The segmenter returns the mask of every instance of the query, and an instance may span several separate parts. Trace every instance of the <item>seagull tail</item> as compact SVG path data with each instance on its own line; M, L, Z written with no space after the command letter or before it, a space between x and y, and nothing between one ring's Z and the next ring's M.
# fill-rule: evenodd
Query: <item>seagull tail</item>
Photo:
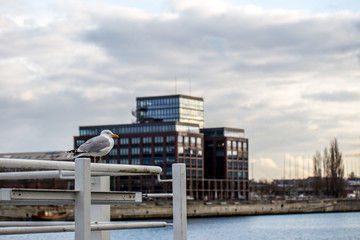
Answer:
M76 149L74 150L70 150L66 152L68 153L72 153L74 158L79 157L84 155L84 153L76 151L78 150Z

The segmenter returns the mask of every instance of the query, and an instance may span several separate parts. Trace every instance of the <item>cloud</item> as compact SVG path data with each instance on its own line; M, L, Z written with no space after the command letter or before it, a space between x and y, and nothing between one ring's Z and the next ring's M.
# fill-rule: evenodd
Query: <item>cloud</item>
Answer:
M253 179L266 178L272 178L269 176L273 175L269 173L277 172L275 173L281 173L281 170L273 160L269 158L253 158L249 167L251 173L248 174L250 174L249 178ZM254 172L255 170L255 174Z
M335 102L348 102L359 101L360 99L360 92L348 91L342 90L344 91L331 92L327 92L308 94L306 94L305 93L304 98L311 99L316 101Z
M64 150L72 147L73 135L78 135L78 125L129 123L133 120L129 110L135 107L135 96L167 95L174 93L190 94L205 98L205 126L210 127L224 126L243 128L250 141L250 160L268 168L269 172L261 172L270 178L278 173L285 152L308 155L326 145L331 138L338 137L339 143L344 142L344 150L355 150L355 139L360 133L358 108L360 36L359 26L360 18L358 14L348 12L321 14L312 14L303 11L267 10L258 6L240 5L236 6L220 1L179 1L169 1L170 10L160 13L155 13L138 8L121 6L110 2L88 1L86 5L72 1L51 1L44 14L41 7L29 4L25 6L19 2L7 1L8 14L0 16L0 40L4 43L0 47L0 87L2 91L0 100L1 126L0 152Z

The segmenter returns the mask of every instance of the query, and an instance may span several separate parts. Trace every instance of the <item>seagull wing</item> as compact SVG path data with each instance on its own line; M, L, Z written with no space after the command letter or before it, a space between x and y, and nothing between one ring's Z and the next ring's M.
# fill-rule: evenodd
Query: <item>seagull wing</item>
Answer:
M110 147L111 144L110 143L109 139L103 136L97 136L88 140L83 144L79 147L77 151L80 153L95 153L99 152L105 148Z

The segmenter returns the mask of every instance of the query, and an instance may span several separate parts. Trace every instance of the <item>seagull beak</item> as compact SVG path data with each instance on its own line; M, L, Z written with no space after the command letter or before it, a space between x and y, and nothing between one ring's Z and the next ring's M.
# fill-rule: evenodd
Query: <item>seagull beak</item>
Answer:
M114 138L118 138L120 137L116 134L113 134L112 137Z

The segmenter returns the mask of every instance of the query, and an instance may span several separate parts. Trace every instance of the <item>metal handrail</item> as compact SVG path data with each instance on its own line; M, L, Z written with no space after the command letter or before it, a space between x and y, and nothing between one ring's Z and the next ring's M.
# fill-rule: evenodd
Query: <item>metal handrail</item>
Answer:
M30 224L25 227L4 228L0 228L0 235L5 234L39 233L54 232L75 231L75 240L82 240L89 239L92 231L100 231L118 229L129 229L140 228L173 226L174 236L174 240L187 240L186 227L186 177L185 164L173 164L173 179L160 180L160 175L162 171L161 167L154 166L126 165L91 163L89 159L78 159L74 162L65 162L55 161L0 158L0 167L36 170L40 169L45 171L33 171L0 173L0 180L11 179L55 178L75 180L75 190L69 191L66 196L50 190L13 190L1 189L0 200L0 204L26 202L27 200L44 201L50 202L54 199L60 202L71 202L75 204L75 222L72 224L60 224L56 225L50 224L46 224L39 226L34 226ZM140 195L138 193L131 197L132 201L138 199L140 202L142 197L173 197L173 224L169 224L165 222L135 222L127 223L101 222L102 213L96 212L95 214L96 222L90 223L90 208L97 212L100 208L91 205L98 201L99 204L108 205L118 201L118 197L113 198L115 192L107 192L109 189L109 182L105 184L107 187L102 184L99 176L123 176L125 175L157 175L159 182L172 182L173 190L173 194L148 194ZM90 185L90 176L96 176L95 185ZM96 193L90 190L95 187L105 188ZM111 239L99 237L101 235L93 235L100 239ZM136 198L137 194L141 198Z
M39 170L37 169L48 170L75 170L75 163L73 162L54 161L42 160L30 160L7 158L0 158L0 167L11 168L28 169L32 169ZM156 166L129 165L121 164L109 164L95 163L91 163L91 171L104 172L120 173L139 174L143 174L156 175L161 174L163 168Z

